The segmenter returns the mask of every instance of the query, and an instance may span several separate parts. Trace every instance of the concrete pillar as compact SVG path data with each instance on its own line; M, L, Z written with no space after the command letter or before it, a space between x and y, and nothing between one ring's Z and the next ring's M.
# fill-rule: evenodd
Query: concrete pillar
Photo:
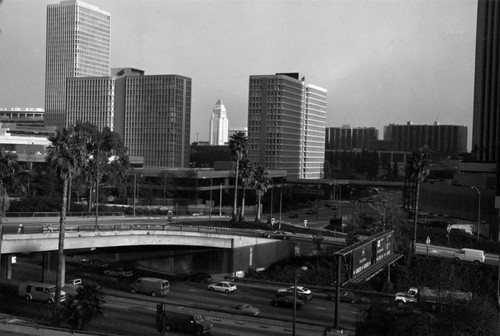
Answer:
M12 278L12 255L10 254L2 254L0 258L0 279L3 280L8 280Z
M56 278L58 262L58 251L50 251L48 252L43 252L42 278L42 282L51 283L56 283ZM65 281L65 257L63 257L62 269L61 280L61 285L64 285Z

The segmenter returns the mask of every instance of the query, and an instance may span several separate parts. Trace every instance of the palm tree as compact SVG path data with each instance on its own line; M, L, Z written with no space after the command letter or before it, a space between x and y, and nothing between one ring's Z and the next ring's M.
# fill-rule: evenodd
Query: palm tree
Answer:
M245 159L241 161L241 166L240 173L239 173L243 190L242 191L242 195L241 210L240 219L244 221L245 203L246 189L251 187L254 180L254 171L252 165L249 161L248 159Z
M16 154L10 152L6 152L0 149L0 224L2 223L5 216L5 213L9 206L9 198L8 194L7 189L12 187L17 188L22 187L17 178L17 174L19 170L19 167Z
M272 184L271 180L268 176L268 171L261 166L257 164L254 168L252 188L255 190L257 197L257 211L256 215L255 222L260 222L261 206L261 199L262 197Z
M235 221L237 220L237 192L238 188L239 168L240 161L246 157L247 153L248 138L246 136L243 132L237 132L231 136L229 141L229 145L230 151L234 158L236 162L235 169L235 179L234 202L232 220Z
M88 154L86 148L88 140L84 133L75 131L73 125L67 128L58 129L55 136L48 138L53 143L48 149L48 154L47 159L52 169L54 169L59 177L63 182L61 213L59 233L58 261L57 266L56 280L55 313L55 322L58 327L60 324L59 310L62 282L62 268L64 261L64 245L65 229L66 213L68 197L68 182L77 176L88 161Z
M407 179L412 182L415 186L414 214L413 227L412 250L413 254L415 252L416 236L417 230L418 208L420 189L420 184L425 181L429 174L430 170L430 148L425 145L412 153L408 158L406 169Z
M101 290L99 285L93 284L86 284L79 288L78 287L76 295L69 295L63 305L62 310L63 316L73 329L84 329L86 324L88 324L94 317L102 315L102 306L105 302L103 293Z

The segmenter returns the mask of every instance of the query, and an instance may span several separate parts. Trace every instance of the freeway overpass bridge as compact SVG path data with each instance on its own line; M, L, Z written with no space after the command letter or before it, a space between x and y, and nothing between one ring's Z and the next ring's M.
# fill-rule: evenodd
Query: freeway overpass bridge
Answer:
M165 251L170 247L183 247L187 249L204 248L204 253L196 256L212 267L213 273L233 273L251 268L267 267L276 261L293 255L296 251L298 241L269 239L262 236L262 232L255 230L186 225L181 223L169 224L163 218L126 218L101 219L98 227L93 223L94 219L77 219L69 218L65 227L64 251L66 255L85 252L89 254L102 250L115 250L115 260L117 254L128 254L131 249L139 246L146 247L165 247ZM42 281L54 281L57 267L57 254L59 243L59 232L56 217L50 220L37 218L31 219L16 219L16 223L10 222L2 227L0 246L1 259L0 278L5 280L12 278L12 262L17 254L42 253ZM170 261L162 263L170 265L187 264L193 261L193 252L189 260L179 260L179 256L172 255L165 257ZM47 221L54 223L50 227L46 225ZM171 272L176 274L176 269L172 267ZM154 254L143 253L153 258Z

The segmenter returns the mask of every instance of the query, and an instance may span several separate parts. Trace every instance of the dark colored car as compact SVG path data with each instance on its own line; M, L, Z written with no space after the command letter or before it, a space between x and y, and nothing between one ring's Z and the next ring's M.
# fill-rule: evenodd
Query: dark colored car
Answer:
M308 214L316 214L316 211L311 209L312 210L308 210L307 213Z
M280 239L285 240L289 238L289 236L286 232L282 231L273 231L275 232L267 233L263 233L262 236L267 238Z
M342 302L353 303L353 304L358 303L367 303L370 301L369 300L358 296L354 293L349 291L341 291L340 297L340 301ZM328 294L326 298L328 300L335 300L335 294Z
M294 297L292 296L280 296L275 298L271 301L271 305L274 306L279 307L277 306L284 307L293 308L294 304ZM296 302L296 308L299 309L304 305L304 301L297 299Z
M312 300L312 291L309 289L301 286L297 286L297 298L298 298L304 301L308 301ZM278 289L276 295L279 296L289 296L293 297L294 293L294 286L292 286L288 288L282 288Z
M291 214L289 217L289 218L296 219L299 217L297 213L293 213L295 214Z
M197 273L193 273L186 275L183 279L184 281L189 282L195 282L205 284L212 282L212 278L210 274L202 272L195 272Z

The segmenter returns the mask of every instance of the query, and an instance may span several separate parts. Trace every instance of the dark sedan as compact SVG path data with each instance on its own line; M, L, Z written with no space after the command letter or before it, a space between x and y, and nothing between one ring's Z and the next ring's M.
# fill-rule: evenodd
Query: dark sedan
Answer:
M271 301L271 305L276 307L281 306L279 307L284 307L293 308L294 304L294 297L292 296L280 296L275 298ZM299 309L304 305L304 301L297 299L296 302L296 308Z

